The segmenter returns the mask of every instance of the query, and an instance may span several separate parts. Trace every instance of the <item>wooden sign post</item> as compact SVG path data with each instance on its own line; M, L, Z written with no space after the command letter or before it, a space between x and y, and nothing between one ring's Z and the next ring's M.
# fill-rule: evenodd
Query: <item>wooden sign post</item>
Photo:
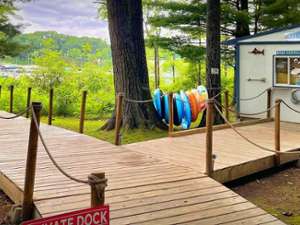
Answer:
M35 179L36 167L37 154L38 138L38 129L34 121L33 116L32 117L30 127L29 141L28 146L27 156L26 167L25 175L24 190L23 199L22 212L22 216L23 220L27 220L32 219L33 211L33 196ZM33 110L32 114L35 113L38 124L40 123L40 112L42 108L42 106L40 102L33 102L32 105L32 110Z
M168 95L168 99L169 111L169 127L168 132L170 137L174 129L174 111L173 98L173 94L171 91Z
M84 131L84 125L85 115L86 103L87 91L83 91L82 94L81 110L80 111L80 120L79 133L83 133Z
M52 125L53 109L53 97L54 91L52 87L49 92L49 104L48 119L48 125Z
M280 164L280 149L281 151L280 142L280 109L281 99L276 99L275 104L275 137L275 149L278 153L276 153L275 158L275 162L278 167Z
M207 102L206 124L206 167L205 174L206 172L207 176L211 176L213 171L213 155L212 151L213 141L213 117L214 101L213 99L209 99Z
M9 111L11 113L13 113L13 98L14 86L12 85L10 85L10 96Z
M28 109L30 107L31 101L31 93L32 89L30 86L27 91L27 101L26 108ZM26 118L29 118L29 111L31 110L27 110L26 113Z
M124 97L123 93L118 93L116 101L117 103L116 109L116 113L115 130L115 145L121 145L120 132L121 128L122 116L123 97Z

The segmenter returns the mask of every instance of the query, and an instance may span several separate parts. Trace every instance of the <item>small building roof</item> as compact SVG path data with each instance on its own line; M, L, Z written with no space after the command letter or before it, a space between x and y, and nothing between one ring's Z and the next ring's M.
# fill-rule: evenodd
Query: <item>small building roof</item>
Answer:
M300 28L300 24L295 24L297 25L291 25L286 27L280 28L278 28L272 29L257 33L258 34L250 35L238 38L234 38L226 41L223 41L222 44L227 45L235 45L240 42L243 41L250 39L251 39L267 35L280 32L297 28Z

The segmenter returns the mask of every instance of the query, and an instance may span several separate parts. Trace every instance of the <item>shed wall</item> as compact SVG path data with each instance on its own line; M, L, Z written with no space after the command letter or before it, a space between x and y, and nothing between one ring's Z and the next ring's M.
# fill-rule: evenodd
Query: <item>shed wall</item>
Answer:
M277 44L267 45L257 44L253 43L253 44L240 45L240 70L239 74L240 78L239 80L240 86L240 99L247 98L258 95L259 93L268 88L273 87L273 55L275 55L277 51L282 51L295 50L300 51L300 44ZM240 113L252 113L265 110L267 105L267 94L265 94L260 97L254 100L248 101L240 101ZM287 103L295 108L300 111L300 105L296 105L291 102L291 93L295 88L283 88L274 87L272 94L272 104L273 106L276 98L280 98L287 102ZM286 107L282 105L281 116L281 120L284 121L295 122L300 123L300 115L287 109ZM264 55L257 55L250 53L255 47L259 50L264 50ZM248 81L249 78L254 79L260 79L265 78L267 82L255 81ZM254 116L257 118L265 118L267 114L263 114L260 116ZM271 113L274 115L274 112Z

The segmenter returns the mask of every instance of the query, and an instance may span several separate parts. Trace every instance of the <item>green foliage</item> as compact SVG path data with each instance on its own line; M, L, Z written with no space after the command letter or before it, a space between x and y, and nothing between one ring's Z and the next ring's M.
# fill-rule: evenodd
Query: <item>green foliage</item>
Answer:
M280 27L284 27L289 25L298 24L300 23L300 1L298 0L265 0L262 5L261 14L261 22L263 27L268 28Z
M9 78L0 77L0 84L3 88L1 102L1 109L8 109L9 95L7 88L10 84L15 86L15 103L14 107L16 112L24 110L26 103L26 95L28 87L32 87L32 101L41 101L44 105L42 113L47 115L48 105L48 97L50 88L54 88L54 111L56 116L79 116L82 91L87 89L88 93L86 112L86 118L95 118L106 117L111 114L114 107L114 96L113 77L111 73L111 69L108 65L101 67L92 61L93 57L89 57L89 61L80 66L64 57L61 53L53 47L53 40L49 38L44 41L45 48L40 50L40 55L33 58L36 68L30 76L21 76L16 78L8 77ZM81 47L88 53L92 49L86 44Z
M12 1L6 0L8 1L0 1L0 58L3 58L7 56L15 56L24 48L21 44L14 41L13 38L19 34L19 26L16 26L10 23L9 18L10 15L14 14L14 13L16 9L13 4L13 1Z
M18 64L30 64L34 63L33 59L44 54L45 49L50 50L56 51L60 52L61 56L67 60L72 62L78 65L81 65L88 61L92 60L100 66L112 63L111 60L110 46L104 41L98 38L84 37L77 37L56 33L58 32L47 31L49 32L37 32L26 34L22 34L14 38L14 42L21 43L27 46L26 50L21 53L18 57L12 58L6 58L7 62Z
M167 131L160 130L155 128L150 130L136 129L134 130L122 131L122 144L132 143L165 137L167 136ZM114 143L115 134L115 130L109 131L103 131L98 129L105 124L106 120L85 120L85 126L84 133L90 136L92 136L108 142ZM79 122L78 118L71 117L67 118L63 117L54 117L53 125L61 127L78 132L79 128ZM47 123L47 117L42 117L42 122Z

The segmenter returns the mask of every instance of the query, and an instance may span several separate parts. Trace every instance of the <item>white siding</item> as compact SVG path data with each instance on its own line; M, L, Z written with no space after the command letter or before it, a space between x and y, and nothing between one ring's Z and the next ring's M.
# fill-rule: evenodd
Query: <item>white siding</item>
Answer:
M267 88L272 87L273 81L273 57L276 53L276 51L285 50L300 50L300 44L289 44L285 45L281 44L273 45L256 45L254 43L250 45L240 45L240 99L251 97L258 94ZM265 94L257 99L250 101L240 101L240 109L241 113L251 113L265 110L267 105L267 95ZM291 91L295 89L291 88L276 88L276 86L273 90L272 99L272 106L276 98L281 98L289 104L295 108L300 111L300 105L295 105L290 101L291 97ZM283 122L284 121L296 122L300 123L300 114L295 113L289 110L284 106L282 105L281 117ZM264 49L264 55L255 55L249 52L255 48L259 50ZM266 82L254 81L248 81L249 78L259 79L264 78L266 79ZM261 118L265 118L266 114L259 116L255 116Z

